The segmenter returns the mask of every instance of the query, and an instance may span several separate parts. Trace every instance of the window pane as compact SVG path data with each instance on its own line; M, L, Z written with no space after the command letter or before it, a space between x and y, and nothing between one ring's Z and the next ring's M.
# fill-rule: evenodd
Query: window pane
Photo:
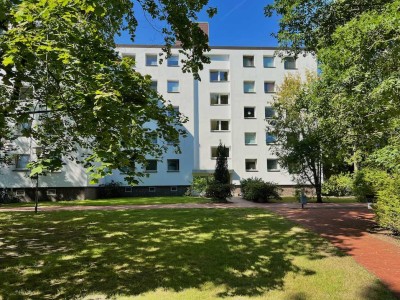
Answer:
M157 171L157 160L148 160L146 161L146 165L145 167L146 171Z
M254 67L254 56L243 56L243 67Z
M219 99L219 95L217 94L210 94L210 99L211 105L216 105L220 103L218 103Z
M168 159L167 161L168 167L168 171L179 171L179 159Z
M269 171L278 170L278 163L277 159L268 159L267 162L267 170Z
M146 55L146 65L149 66L156 66L158 65L157 60L157 55Z
M264 82L264 89L265 93L271 93L275 92L275 83L273 82Z
M246 171L252 171L256 170L256 168L257 160L255 159L246 159L245 162Z
M245 133L245 143L246 145L251 144L256 144L256 133Z
M274 67L274 57L264 57L263 62L264 68L270 68Z
M167 91L170 93L175 93L179 92L179 81L168 81L167 84Z
M226 71L220 71L220 81L228 81L228 72Z
M270 119L268 118L273 118L275 115L275 110L271 107L265 107L265 118Z
M167 65L171 67L172 66L179 66L179 56L177 55L172 55L169 59L168 57L167 64Z
M19 169L25 169L27 167L27 163L28 165L30 159L30 155L28 154L24 154L20 155L17 155L16 162L16 168Z
M255 91L255 82L251 81L245 81L244 84L244 93L254 93Z
M287 57L286 59L285 57L284 64L284 68L287 69L296 69L296 60L292 57Z
M255 118L255 108L253 107L245 107L244 110L244 118Z
M268 144L275 143L276 141L276 137L274 135L267 133L266 134L266 144Z
M216 158L217 156L217 147L211 147L211 156L212 158Z
M221 121L221 130L225 130L225 131L229 130L229 121Z
M218 81L219 79L219 75L218 71L210 71L210 81Z
M219 130L219 121L213 120L211 122L211 129L212 131L216 131Z
M155 91L157 91L157 85L158 87L157 81L152 81L151 84L151 88Z
M220 95L220 104L225 105L227 105L229 102L229 96L227 95Z

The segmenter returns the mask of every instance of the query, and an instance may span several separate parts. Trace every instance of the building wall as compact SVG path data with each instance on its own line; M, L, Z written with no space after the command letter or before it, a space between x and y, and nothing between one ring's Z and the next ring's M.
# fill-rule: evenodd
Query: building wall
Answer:
M275 158L270 148L265 141L266 130L265 107L272 104L274 93L264 93L264 82L274 82L276 87L282 83L286 74L298 73L304 76L307 69L316 72L317 66L315 58L310 55L300 56L296 62L296 70L286 70L281 58L275 57L274 68L263 68L263 56L274 56L276 49L272 48L240 47L213 47L209 54L211 61L200 73L201 81L194 80L192 74L182 73L181 66L168 66L166 61L156 66L146 66L146 55L159 55L162 51L160 46L130 45L121 45L116 49L124 56L134 56L136 63L136 70L143 74L149 74L157 83L157 90L175 106L179 106L179 111L188 117L189 121L183 125L188 134L186 138L180 138L182 154L176 154L171 148L165 155L163 160L158 162L157 172L149 173L149 177L141 179L140 187L163 187L162 195L173 186L185 187L191 184L193 174L212 174L216 161L211 156L211 147L216 147L221 142L231 149L228 163L233 183L237 186L242 178L259 177L267 181L271 181L283 186L291 186L295 184L288 173L282 169L271 172L267 170L267 160ZM40 186L45 187L55 187L62 188L72 187L89 188L91 198L95 196L84 169L75 163L68 162L61 172L53 173L41 179ZM16 188L21 187L33 187L34 183L26 176L26 172L15 170L15 165L0 170L0 187ZM210 93L221 93L229 95L229 105L210 105ZM99 181L99 185L116 181L128 186L119 170ZM210 82L210 71L228 71L228 82ZM223 132L211 130L211 120L229 120L229 130ZM180 159L180 172L167 172L167 159ZM256 132L257 145L245 145L245 132ZM167 80L179 81L179 92L173 93L167 91ZM253 172L245 169L245 159L257 159L257 168ZM255 81L255 93L244 93L244 81ZM255 118L250 119L244 118L244 107L255 107ZM254 58L254 66L243 67L243 56L250 56ZM172 48L172 54L179 55L179 61L183 58L178 48ZM28 141L21 141L26 149L21 151L28 151ZM86 192L79 192L84 198Z

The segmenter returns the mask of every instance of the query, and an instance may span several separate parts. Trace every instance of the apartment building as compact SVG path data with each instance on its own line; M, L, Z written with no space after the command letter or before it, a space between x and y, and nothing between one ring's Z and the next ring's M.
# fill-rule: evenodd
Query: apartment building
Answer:
M276 89L283 81L286 74L298 73L304 76L307 70L317 71L316 59L310 55L300 57L296 60L290 57L282 58L276 56L276 49L271 47L213 47L208 54L211 62L199 74L202 80L195 80L191 74L181 72L181 56L178 45L172 49L172 56L160 65L159 58L162 46L150 45L118 45L117 50L123 56L129 56L135 59L137 72L151 75L154 88L178 110L190 120L184 124L188 136L180 139L182 154L176 154L172 149L165 154L163 159L157 161L150 156L146 170L150 177L143 178L139 186L131 187L124 181L124 175L117 171L101 180L98 185L90 185L88 176L82 166L71 162L67 163L60 172L52 173L42 178L40 184L43 197L52 199L71 198L94 198L98 196L99 185L120 182L123 186L119 189L123 195L182 195L191 183L193 176L210 176L215 169L216 157L216 149L220 142L229 148L228 166L233 184L239 185L241 179L255 177L276 183L283 187L290 187L295 184L287 171L281 168L271 149L271 144L276 142L274 137L268 134L265 122L275 114L271 106ZM21 152L15 165L2 170L0 188L13 188L17 194L31 198L33 191L34 183L27 175L25 166L36 150L28 141L20 140Z

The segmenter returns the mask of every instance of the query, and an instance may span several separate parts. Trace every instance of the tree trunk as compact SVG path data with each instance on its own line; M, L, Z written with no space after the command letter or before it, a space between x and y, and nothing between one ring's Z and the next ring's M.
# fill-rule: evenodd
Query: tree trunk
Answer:
M39 191L38 189L39 185L39 176L38 174L36 180L35 195L35 213L39 212L38 211L38 205Z

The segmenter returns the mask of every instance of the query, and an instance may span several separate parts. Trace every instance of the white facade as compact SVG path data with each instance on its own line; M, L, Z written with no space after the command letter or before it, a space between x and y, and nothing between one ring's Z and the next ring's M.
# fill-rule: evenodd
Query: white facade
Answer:
M276 159L266 141L266 109L271 105L276 87L282 83L285 75L289 73L299 73L304 76L307 70L317 71L316 59L310 55L299 57L294 65L286 65L282 59L274 56L276 49L272 48L240 47L213 47L209 54L211 61L200 73L201 81L194 80L192 74L181 72L179 48L172 48L173 60L159 64L158 59L161 52L161 46L130 45L120 45L117 50L124 56L131 56L135 58L137 71L143 74L149 74L157 84L157 91L178 108L189 120L184 126L188 134L186 138L180 138L182 154L176 154L172 149L165 154L163 161L157 162L157 170L150 173L150 177L142 179L141 186L186 186L191 184L193 175L213 174L216 162L212 155L213 147L217 147L220 141L230 149L228 162L231 173L232 183L238 185L241 179L252 177L259 177L266 181L274 182L282 186L295 184L288 173L276 166ZM40 184L43 187L90 187L89 180L83 167L68 161L61 172L53 173L43 178ZM35 186L24 170L20 170L14 165L0 171L0 188L27 188ZM99 184L115 181L124 183L123 175L117 171L101 180ZM22 141L21 154L35 155L34 148L30 147L28 141ZM168 168L168 160L179 160L179 170Z

